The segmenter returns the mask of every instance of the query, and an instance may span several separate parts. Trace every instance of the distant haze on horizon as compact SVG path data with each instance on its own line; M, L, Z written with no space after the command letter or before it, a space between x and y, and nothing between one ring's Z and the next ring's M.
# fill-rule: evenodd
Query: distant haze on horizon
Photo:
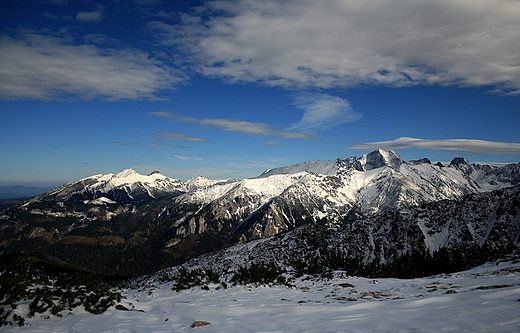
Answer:
M114 1L38 0L5 0L0 9L0 185L55 186L97 174L117 173L129 167L144 175L156 170L172 178L184 180L200 175L211 178L247 178L257 176L265 170L311 160L330 160L364 155L376 149L393 149L407 161L423 158L448 163L457 155L473 162L505 164L520 162L520 1L494 0L420 2L413 0L397 0L381 2L357 2L346 0L274 0L188 1L134 0L119 3Z

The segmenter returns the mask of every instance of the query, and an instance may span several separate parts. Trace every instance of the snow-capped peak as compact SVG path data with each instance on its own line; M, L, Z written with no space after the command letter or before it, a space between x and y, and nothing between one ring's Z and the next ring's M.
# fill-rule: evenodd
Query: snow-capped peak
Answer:
M108 183L114 186L121 186L121 185L137 183L151 184L158 180L165 180L170 178L163 175L159 172L153 172L149 175L142 175L138 173L132 168L128 168L118 173L114 176L110 177ZM102 177L104 181L108 177Z
M387 166L393 169L396 169L405 162L400 155L391 150L387 150L377 149L368 154L366 154L359 158L355 166L359 171L367 171L379 168L385 166Z
M179 180L170 178L156 171L148 175L141 175L132 168L128 168L116 174L111 173L105 174L99 174L68 183L50 191L42 196L59 201L69 200L71 198L85 200L92 200L104 196L111 200L119 202L122 200L133 200L137 197L142 195L136 192L144 193L144 197L157 197L157 195L171 195L176 193L185 191L184 183ZM119 191L120 193L116 195L114 191Z
M122 171L117 174L116 175L117 178L126 178L131 177L140 176L134 169L130 168L129 168Z

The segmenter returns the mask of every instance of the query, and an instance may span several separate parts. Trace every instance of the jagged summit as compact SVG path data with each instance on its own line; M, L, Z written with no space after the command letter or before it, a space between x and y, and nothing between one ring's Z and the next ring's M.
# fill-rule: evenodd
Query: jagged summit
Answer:
M451 162L449 166L455 166L464 165L468 165L469 163L465 158L461 157L455 157Z
M420 158L422 159L408 161L406 162L412 165L428 164L432 164L430 160L427 158Z
M393 169L397 169L405 162L402 157L392 150L377 149L368 154L358 157L353 156L345 160L338 159L334 160L315 160L298 163L290 166L281 167L272 169L268 169L256 178L267 177L278 174L293 174L303 172L308 172L330 176L336 175L341 165L353 166L357 171L367 171L387 166Z
M405 162L400 155L395 152L391 150L387 150L377 149L368 154L366 154L359 158L355 166L357 170L362 171L367 171L375 169L382 167L387 166L393 169L397 169Z

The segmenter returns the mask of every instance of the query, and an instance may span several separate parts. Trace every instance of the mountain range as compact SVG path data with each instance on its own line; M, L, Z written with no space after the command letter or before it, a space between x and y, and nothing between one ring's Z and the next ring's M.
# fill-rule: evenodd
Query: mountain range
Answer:
M157 171L142 176L130 168L116 174L96 175L68 183L32 198L0 214L0 254L19 253L41 253L91 271L129 276L154 273L163 268L178 265L204 254L213 263L230 256L227 251L241 251L244 265L255 260L271 264L275 263L297 267L296 257L317 264L348 263L352 267L386 266L387 270L413 255L457 258L483 256L511 251L518 247L520 232L520 163L501 166L470 163L463 158L454 158L450 164L432 163L427 159L406 162L394 151L376 150L363 156L326 161L313 161L267 170L257 177L240 180L232 179L212 180L201 176L185 181L169 178ZM225 263L230 267L237 264Z

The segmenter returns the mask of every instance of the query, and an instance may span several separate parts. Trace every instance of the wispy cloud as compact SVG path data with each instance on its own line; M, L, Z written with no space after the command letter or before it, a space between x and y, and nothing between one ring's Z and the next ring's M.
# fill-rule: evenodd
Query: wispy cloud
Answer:
M265 141L264 144L270 146L283 146L283 144L277 141L269 140L267 141Z
M177 73L166 67L160 62L149 57L146 53L135 50L103 50L91 45L72 45L65 39L35 34L27 34L17 39L5 36L0 36L0 92L0 99L30 99L49 100L60 99L72 96L85 99L102 98L109 100L132 99L156 99L156 93L164 89L170 89L181 80Z
M170 155L172 156L179 160L184 161L203 161L203 159L199 157L192 157L183 155L179 155L175 154L174 155Z
M482 0L423 1L409 0L381 1L319 1L307 0L277 1L238 0L234 1L208 1L190 16L185 15L183 24L172 26L159 21L148 24L165 45L175 45L190 55L194 68L203 74L235 82L259 82L272 86L295 87L351 87L371 85L405 86L426 85L495 86L501 91L509 94L520 90L520 5L519 1L501 0L492 1Z
M115 142L115 144L122 146L142 147L163 148L172 149L185 148L189 148L191 147L181 145L165 144L146 143L132 142L123 141L121 142Z
M374 142L358 144L350 146L350 149L364 150L379 149L403 149L415 147L418 148L425 148L439 150L460 151L484 154L520 154L520 143L514 143L498 142L481 140L459 139L437 140L430 140L406 137L402 137L394 140Z
M158 139L172 141L182 141L201 142L207 142L208 140L203 138L195 137L189 134L185 133L177 132L173 131L170 131L166 132L157 132L152 135L151 136Z
M312 132L316 130L327 130L334 126L359 120L362 116L362 114L354 111L348 101L339 97L326 94L300 94L295 99L292 105L300 109L305 110L301 120L291 125L287 130L295 130L308 131Z
M80 22L96 22L101 20L102 18L102 13L104 9L104 6L98 4L95 11L86 11L78 12L76 15L76 20Z
M277 137L287 139L295 139L310 140L315 139L315 137L307 133L295 131L289 131L274 127L264 123L244 121L239 119L217 118L202 118L202 119L191 117L181 115L177 113L159 111L147 113L150 115L159 117L177 122L184 122L196 124L205 127L211 127L218 128L224 131L234 132L254 136L266 136Z

